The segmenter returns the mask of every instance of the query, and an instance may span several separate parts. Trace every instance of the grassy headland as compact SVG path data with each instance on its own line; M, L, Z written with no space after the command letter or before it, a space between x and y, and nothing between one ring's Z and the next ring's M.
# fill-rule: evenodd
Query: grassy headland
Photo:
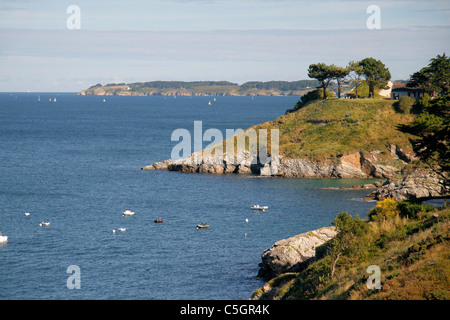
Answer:
M310 157L315 158L334 158L342 154L358 151L363 152L378 150L385 154L389 144L397 145L404 150L410 150L409 135L400 132L395 128L398 124L411 122L415 116L397 113L393 106L394 100L353 99L328 99L324 100L315 100L295 112L284 115L275 120L253 127L259 129L270 129L275 128L280 130L280 154L290 158Z

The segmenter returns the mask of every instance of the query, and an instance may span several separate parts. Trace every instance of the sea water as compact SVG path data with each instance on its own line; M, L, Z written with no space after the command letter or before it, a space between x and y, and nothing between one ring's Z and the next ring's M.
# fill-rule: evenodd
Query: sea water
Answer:
M345 211L364 216L374 204L361 201L367 190L330 190L325 187L361 184L364 180L263 178L252 175L237 175L187 174L163 171L141 171L143 166L170 158L171 150L179 142L170 140L174 129L183 128L192 132L194 121L202 121L203 129L217 128L225 135L225 130L243 128L274 119L296 104L298 97L219 97L209 106L210 97L119 97L79 96L74 93L0 93L0 231L9 237L8 243L0 246L0 299L246 299L265 282L257 276L261 253L278 240L324 226L329 226L338 212ZM79 268L79 289L70 289L68 267L74 265ZM270 209L266 212L250 210L253 204L267 205ZM129 217L122 217L124 209L131 209L136 215ZM208 222L210 229L195 229L200 222ZM41 221L51 222L49 226L38 226ZM154 223L155 218L163 218L163 223ZM126 227L126 232L112 231Z

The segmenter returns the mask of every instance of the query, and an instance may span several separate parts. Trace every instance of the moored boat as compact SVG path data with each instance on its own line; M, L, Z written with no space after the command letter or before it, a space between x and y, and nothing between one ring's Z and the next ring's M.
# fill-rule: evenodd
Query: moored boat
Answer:
M8 237L1 234L1 231L0 234L0 243L6 243L8 241Z
M125 216L132 216L136 213L130 210L131 209L126 209L123 213L122 215Z
M250 207L252 210L260 210L264 211L268 209L268 206L261 206L258 204L254 205Z

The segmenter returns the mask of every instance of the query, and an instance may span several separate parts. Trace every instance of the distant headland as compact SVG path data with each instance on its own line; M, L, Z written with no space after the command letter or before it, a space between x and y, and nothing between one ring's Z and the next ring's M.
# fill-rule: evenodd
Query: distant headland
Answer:
M300 80L298 81L266 81L268 82L252 81L246 82L240 85L236 83L225 81L156 81L127 83L112 83L104 85L99 83L81 91L78 95L99 95L136 96L160 95L163 96L292 96L303 95L308 92L315 89L320 83L316 80Z

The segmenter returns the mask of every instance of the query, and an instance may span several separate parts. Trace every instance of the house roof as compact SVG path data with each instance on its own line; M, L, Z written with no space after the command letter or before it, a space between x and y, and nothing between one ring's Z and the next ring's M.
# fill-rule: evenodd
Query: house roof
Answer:
M404 87L400 87L394 88L393 87L392 92L424 92L426 91L420 88L414 88L403 86Z

